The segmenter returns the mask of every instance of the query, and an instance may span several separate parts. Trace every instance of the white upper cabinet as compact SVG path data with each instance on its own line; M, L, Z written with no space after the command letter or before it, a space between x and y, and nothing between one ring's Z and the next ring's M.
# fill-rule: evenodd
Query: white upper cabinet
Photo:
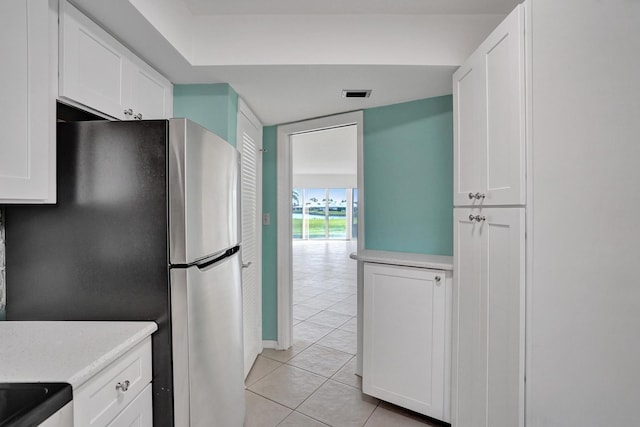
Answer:
M55 1L27 0L3 0L0 4L0 51L2 58L0 69L0 80L5 82L0 100L0 130L2 134L0 141L0 203L55 203L55 82L51 76L55 76L57 39L55 26L57 13Z
M169 118L172 114L172 86L170 82L137 57L114 38L74 7L63 0L60 5L60 68L59 83L60 97L67 99L117 119L158 119Z
M125 93L124 75L127 64L119 43L75 8L63 0L60 5L60 67L59 82L60 96L71 99L96 110L119 119L125 119L124 110L127 101Z
M149 67L144 64L146 66L132 67L131 79L132 83L130 104L133 111L133 118L141 120L144 119L164 119L172 117L172 85L163 77Z
M453 76L454 124L454 206L493 205L525 205L525 135L524 8L520 5L499 25Z

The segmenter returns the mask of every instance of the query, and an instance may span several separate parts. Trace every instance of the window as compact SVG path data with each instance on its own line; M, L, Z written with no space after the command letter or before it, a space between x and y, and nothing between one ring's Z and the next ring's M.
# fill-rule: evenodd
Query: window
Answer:
M294 239L328 239L349 240L357 237L357 189L349 188L294 188L292 195L292 234Z

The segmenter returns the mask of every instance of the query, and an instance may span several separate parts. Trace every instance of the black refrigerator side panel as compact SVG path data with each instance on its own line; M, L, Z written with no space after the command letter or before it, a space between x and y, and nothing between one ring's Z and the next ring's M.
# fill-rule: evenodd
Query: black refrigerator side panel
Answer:
M142 122L91 122L59 123L57 131L57 183L58 201L57 205L6 206L6 248L7 320L145 320L158 322L159 330L153 336L153 380L155 425L173 425L170 316L169 311L167 144L168 121L146 121Z

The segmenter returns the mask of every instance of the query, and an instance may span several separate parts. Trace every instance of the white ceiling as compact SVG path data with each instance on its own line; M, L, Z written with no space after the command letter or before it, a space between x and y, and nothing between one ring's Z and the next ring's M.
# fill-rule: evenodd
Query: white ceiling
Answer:
M452 85L451 76L456 67L434 66L319 65L303 66L252 66L216 67L215 74L221 81L229 83L266 124L279 124L350 111L387 105L414 100L450 94ZM372 89L371 97L366 99L350 98L342 98L341 93L342 89Z
M295 135L292 136L292 175L329 175L336 174L357 176L357 129L355 125Z
M112 0L105 2L90 0L71 0L81 9L126 45L175 83L228 83L233 87L265 125L288 123L322 116L448 94L452 92L451 75L463 60L520 0L246 0ZM362 100L341 98L341 89L372 89L371 99Z
M517 3L512 0L267 0L184 0L188 8L195 14L209 15L234 14L506 14L512 10Z

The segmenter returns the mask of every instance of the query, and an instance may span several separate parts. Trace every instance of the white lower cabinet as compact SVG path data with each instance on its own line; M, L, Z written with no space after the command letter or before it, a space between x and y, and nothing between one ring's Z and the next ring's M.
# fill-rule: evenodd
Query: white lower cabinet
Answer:
M69 402L55 413L49 417L44 421L37 426L39 427L74 427L73 416L73 402Z
M120 427L124 426L131 427L153 427L152 412L148 409L152 407L152 389L151 384L148 384L144 390L109 424L109 427Z
M115 426L123 425L146 426L152 426L152 406L150 385L152 377L151 338L149 337L115 361L74 391L73 401L74 405L74 422L75 426L92 427ZM123 424L117 423L116 420L122 420ZM128 423L124 423L125 420L132 420Z
M420 268L378 264L366 262L364 266L363 349L363 392L367 394L437 419L450 421L450 382L451 290L452 272Z
M452 423L453 427L516 427L524 425L524 306L525 302L524 275L524 208L488 208L478 209L454 208L454 257L453 356L452 388L453 394Z

